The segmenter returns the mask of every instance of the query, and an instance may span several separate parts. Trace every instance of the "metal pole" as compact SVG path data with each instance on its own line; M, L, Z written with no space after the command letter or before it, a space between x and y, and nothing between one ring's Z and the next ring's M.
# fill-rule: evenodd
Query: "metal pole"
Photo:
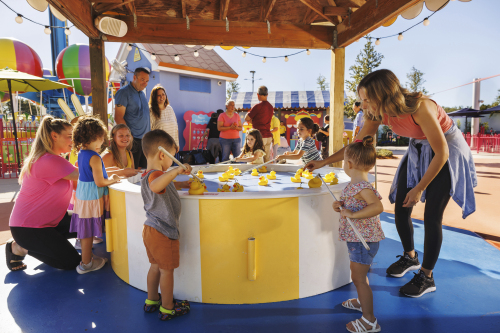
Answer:
M254 91L254 77L255 71L250 71L252 74L252 94Z
M13 104L13 96L11 86L11 79L7 80L8 85L9 93L11 97L11 104L13 119L13 124L15 143L15 148L17 153L18 167L18 171L19 173L21 168L20 163L20 158L18 141L17 134L16 122Z

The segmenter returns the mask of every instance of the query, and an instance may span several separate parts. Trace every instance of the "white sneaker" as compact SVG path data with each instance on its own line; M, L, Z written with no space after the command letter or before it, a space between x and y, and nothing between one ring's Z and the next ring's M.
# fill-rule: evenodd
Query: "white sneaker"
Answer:
M94 256L89 264L83 264L81 261L80 264L76 267L76 271L80 274L83 274L98 270L102 268L106 263L107 261L106 259Z

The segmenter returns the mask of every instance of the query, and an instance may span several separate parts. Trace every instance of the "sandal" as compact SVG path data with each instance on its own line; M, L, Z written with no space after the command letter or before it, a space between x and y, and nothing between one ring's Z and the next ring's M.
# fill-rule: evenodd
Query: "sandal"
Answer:
M362 316L361 318L364 322L370 326L369 330L365 327L359 319L354 320L356 321L351 321L352 324L355 330L350 330L350 329L346 327L347 330L352 333L367 333L378 332L382 331L380 325L377 329L377 319L372 323Z
M13 241L6 243L5 251L6 255L6 259L7 267L8 267L10 271L21 271L26 269L28 267L22 262L25 258L25 256L20 256L13 254L12 249L12 247ZM24 266L20 268L17 268L21 266ZM10 262L13 261L15 262Z
M351 310L355 310L361 312L362 312L362 307L360 306L359 308L355 307L352 303L353 300L356 300L361 306L359 299L357 298L355 299L350 299L342 303L342 306L346 308Z
M171 310L166 309L161 306L160 305L160 310L158 315L159 319L163 321L167 321L172 319L189 313L189 309L185 307L181 306L177 301L174 304L174 308Z
M152 301L148 299L146 299L144 306L144 311L148 313L153 313L157 311L160 308L161 304L161 294L159 294L159 300L157 301Z

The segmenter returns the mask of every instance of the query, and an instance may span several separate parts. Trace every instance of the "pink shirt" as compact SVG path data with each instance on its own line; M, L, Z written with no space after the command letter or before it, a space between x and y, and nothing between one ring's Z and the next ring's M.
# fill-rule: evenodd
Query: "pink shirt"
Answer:
M14 227L42 228L51 227L56 227L66 213L71 198L72 190L72 182L62 178L71 174L76 168L62 157L47 153L37 160L32 166L30 175L26 175L23 181L19 195L15 202L10 218L9 226Z
M236 125L240 125L241 121L240 117L239 116L235 111L230 119L226 113L222 113L218 118L218 122L223 122L223 127L227 127L231 126L232 123L236 123ZM229 139L236 139L240 138L238 130L228 130L226 131L220 131L220 138Z

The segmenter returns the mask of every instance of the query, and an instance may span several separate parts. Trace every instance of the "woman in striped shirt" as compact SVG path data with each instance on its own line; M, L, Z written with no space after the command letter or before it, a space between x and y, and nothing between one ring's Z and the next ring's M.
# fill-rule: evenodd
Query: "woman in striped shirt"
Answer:
M299 139L297 146L293 152L285 152L285 154L277 157L278 160L287 159L297 160L298 159L302 159L303 163L306 164L314 160L322 160L318 150L316 149L315 141L312 137L317 133L319 129L319 125L314 123L311 118L301 118L297 124L297 128Z
M165 89L160 85L156 85L151 92L149 104L150 109L151 125L151 130L159 129L163 130L173 137L178 147L179 146L178 123L173 108L169 104Z

